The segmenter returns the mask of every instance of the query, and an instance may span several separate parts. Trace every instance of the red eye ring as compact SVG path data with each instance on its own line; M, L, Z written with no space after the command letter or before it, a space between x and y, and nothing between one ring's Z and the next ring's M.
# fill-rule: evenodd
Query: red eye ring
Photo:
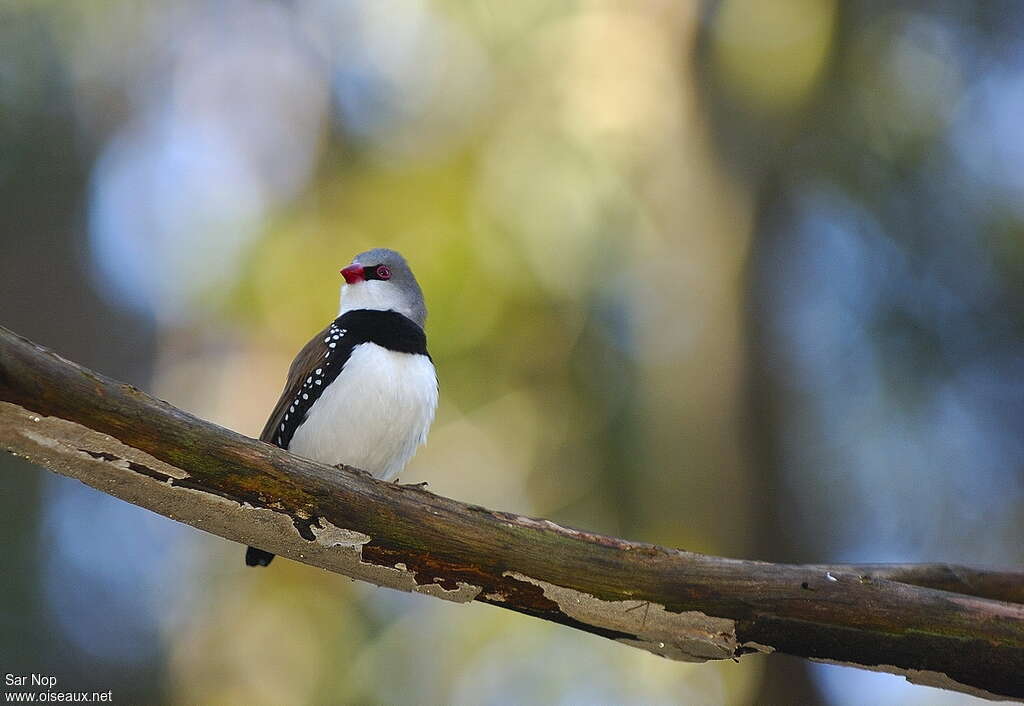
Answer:
M379 265L376 269L376 273L377 277L381 280L387 280L391 278L391 271L389 267L385 265Z

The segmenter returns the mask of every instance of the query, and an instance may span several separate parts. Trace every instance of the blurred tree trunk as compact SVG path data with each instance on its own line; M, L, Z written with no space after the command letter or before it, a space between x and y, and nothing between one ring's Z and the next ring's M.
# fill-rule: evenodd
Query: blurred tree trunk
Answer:
M83 219L89 162L76 127L66 76L46 24L28 12L0 24L0 39L11 76L18 75L27 92L7 94L0 115L0 220L2 237L0 321L93 366L141 384L148 380L153 352L152 330L108 307L88 283ZM0 661L9 673L48 672L84 691L115 689L118 698L133 702L154 702L158 697L155 663L129 670L123 665L113 667L77 650L57 633L44 599L40 542L41 502L45 501L44 476L30 472L27 462L5 455L0 460L5 487L0 495L0 521L5 539L5 576L0 601L5 607L0 640ZM73 483L61 477L54 482Z
M810 560L794 531L795 500L787 495L778 442L780 435L778 422L787 418L779 403L779 393L766 358L766 318L759 304L764 293L760 280L761 264L774 245L773 239L777 230L766 226L778 195L774 178L766 178L757 211L763 215L755 227L746 274L747 326L747 419L748 445L752 466L758 470L751 475L758 502L751 504L755 514L750 526L755 529L752 543L755 556L766 561L796 563ZM810 675L810 662L780 656L766 663L763 682L755 700L756 704L825 704L824 696Z

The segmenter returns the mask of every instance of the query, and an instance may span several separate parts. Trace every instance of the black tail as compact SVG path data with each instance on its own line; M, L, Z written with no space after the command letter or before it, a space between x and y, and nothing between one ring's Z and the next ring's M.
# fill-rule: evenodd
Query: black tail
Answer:
M245 560L247 566L268 566L274 557L274 554L250 546L247 549Z

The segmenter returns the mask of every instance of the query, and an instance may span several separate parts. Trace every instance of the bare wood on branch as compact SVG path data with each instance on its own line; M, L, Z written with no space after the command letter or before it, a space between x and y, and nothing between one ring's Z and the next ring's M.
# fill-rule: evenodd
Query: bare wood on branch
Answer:
M749 653L777 651L806 658L902 674L912 681L992 698L1024 700L1024 572L987 570L948 565L786 565L714 557L590 533L535 519L469 505L417 489L379 482L360 471L330 468L206 422L131 387L85 369L0 327L0 447L119 498L214 534L374 584L461 602L475 600L593 633L668 657L683 660L735 659Z

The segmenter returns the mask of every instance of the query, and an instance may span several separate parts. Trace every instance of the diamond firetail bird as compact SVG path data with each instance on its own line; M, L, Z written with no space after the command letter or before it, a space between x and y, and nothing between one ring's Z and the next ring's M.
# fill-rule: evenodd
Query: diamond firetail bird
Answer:
M424 329L426 310L421 290L404 257L390 249L375 249L359 254L342 272L340 315L303 347L290 367L286 386L260 437L264 441L325 464L357 467L386 482L396 477L426 438L435 412L439 393L435 370L427 350ZM274 554L251 546L246 553L247 566L268 566Z

